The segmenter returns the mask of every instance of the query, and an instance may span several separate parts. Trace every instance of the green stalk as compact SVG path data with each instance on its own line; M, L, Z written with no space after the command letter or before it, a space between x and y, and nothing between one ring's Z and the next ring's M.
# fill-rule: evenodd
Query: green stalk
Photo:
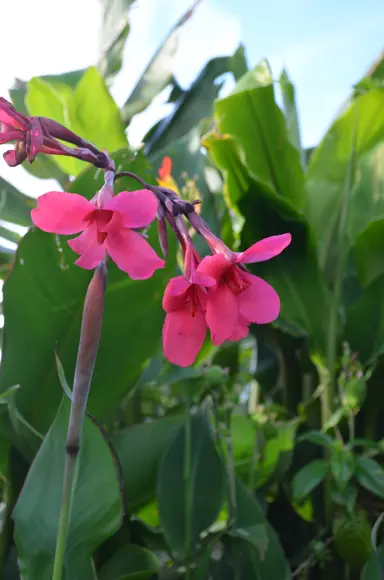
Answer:
M357 122L355 122L354 130L352 140L352 145L347 170L341 209L337 239L337 250L334 281L333 293L330 306L330 311L328 328L327 355L327 363L329 373L329 377L324 385L322 398L323 414L323 421L329 419L332 413L333 409L335 374L339 328L339 311L342 291L343 273L346 255L346 230L349 208L351 191L354 173L356 146Z
M237 509L236 486L234 462L233 451L233 447L231 427L231 421L232 409L231 407L226 410L226 431L227 461L226 463L227 467L227 471L229 492L229 516L228 527L233 526L237 518Z
M190 580L192 576L191 575L191 425L190 404L190 400L188 397L185 413L185 436L184 459L184 501L185 523L185 546L186 580Z
M82 430L89 392L100 339L107 273L106 265L102 262L96 269L87 290L84 306L78 353L75 372L71 409L68 428L66 446L66 457L61 505L52 580L62 580L68 531L70 523L71 507L76 475Z

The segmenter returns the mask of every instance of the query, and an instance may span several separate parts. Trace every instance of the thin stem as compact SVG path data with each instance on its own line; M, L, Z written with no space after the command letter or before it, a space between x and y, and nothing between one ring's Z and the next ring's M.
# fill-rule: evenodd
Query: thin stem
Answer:
M346 230L350 199L354 170L356 143L357 123L356 121L352 138L351 153L349 159L346 176L338 229L337 248L333 294L331 300L329 322L328 327L327 358L329 374L329 379L324 386L323 394L325 411L329 418L332 412L334 393L334 381L337 351L337 346L339 331L339 310L342 291L343 271L346 254Z
M190 403L190 398L188 398L185 413L185 437L184 460L184 497L185 527L185 552L186 574L186 580L191 580L191 500L191 426Z
M234 465L233 448L231 426L231 421L232 409L228 408L226 411L226 432L225 436L227 449L227 460L226 465L227 469L229 493L229 516L228 527L231 527L237 519L237 504L236 491L235 472Z
M105 264L101 263L96 269L87 290L84 306L78 353L75 372L73 392L66 444L66 459L58 533L53 570L52 580L61 580L62 578L66 546L70 519L73 492L75 485L76 474L81 437L88 396L100 339L107 272Z
M62 498L62 502L59 522L58 533L55 554L53 573L52 580L61 580L63 570L65 553L72 503L73 491L75 478L77 459L77 454L67 454L66 457Z

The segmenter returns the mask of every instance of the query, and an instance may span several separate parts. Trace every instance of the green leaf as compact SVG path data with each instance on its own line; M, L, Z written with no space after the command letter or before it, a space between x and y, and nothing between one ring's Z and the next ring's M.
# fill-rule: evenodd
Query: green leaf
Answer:
M221 85L214 82L218 77L230 70L230 57L219 57L210 60L188 90L182 92L176 102L174 110L170 115L163 119L145 136L146 150L147 154L153 154L186 134L200 122L203 118L211 116L213 111L213 102L219 92Z
M364 456L356 458L356 466L355 475L360 485L375 495L381 498L384 498L384 469L375 460Z
M383 202L384 194L384 174L383 170L384 156L384 142L378 142L380 143L360 157L357 162L354 178L354 186L351 192L351 205L348 218L347 227L347 233L350 245L351 247L355 244L359 237L369 225L371 221L384 217L384 206Z
M104 6L101 35L101 43L100 58L98 67L102 75L106 78L110 78L120 71L123 60L123 53L129 30L128 12L135 0L101 0L102 5Z
M262 457L258 462L256 466L254 478L259 488L266 484L278 480L289 468L291 463L292 451L294 444L295 435L298 424L297 420L293 420L277 425L277 429L276 436L268 439L262 453Z
M173 73L174 57L177 50L180 30L193 14L195 8L200 2L200 0L194 0L190 7L180 18L172 28L164 41L160 46L152 58L146 69L123 106L122 110L122 114L125 124L128 124L134 115L143 111L162 90L172 82L173 78Z
M374 550L364 566L360 580L383 580L384 576L384 547L380 546L376 553Z
M185 424L180 428L163 459L158 476L157 493L161 521L165 536L173 552L181 556L187 553L195 554L200 533L209 528L218 515L222 506L225 482L224 469L213 443L209 426L205 417L201 412L190 416L190 448L187 452ZM188 495L185 488L186 463L190 457L189 469L190 473L189 508L186 507Z
M57 374L54 353L58 353L70 386L73 379L84 297L92 273L73 265L76 258L64 239L33 229L21 240L14 269L4 284L4 308L6 341L0 371L0 393L15 384L21 385L16 397L17 407L23 417L40 432L45 432L52 420L62 393ZM175 270L175 240L171 236L166 268L156 272L151 279L144 281L133 281L110 261L101 339L90 396L89 411L99 420L106 418L116 407L124 395L134 386L147 361L158 350L164 316L161 306L162 295L166 283ZM89 198L93 197L103 180L102 172L89 167L72 185L73 190ZM126 156L127 151L113 156L118 167L121 163L148 181L153 181L149 165L141 155L130 161ZM149 242L159 252L156 228L155 224L148 230ZM128 179L119 181L119 187L132 187L133 181ZM20 366L20 356L24 362Z
M182 421L181 417L170 417L143 423L121 431L114 435L111 439L123 469L127 500L129 509L134 512L155 498L157 476L161 459L174 437Z
M335 481L337 487L340 491L344 491L347 485L354 473L355 467L355 459L353 454L349 451L335 447L332 451L330 462L330 466L332 475Z
M369 286L371 283L384 274L384 259L382 249L382 244L384 233L384 217L370 223L361 234L356 241L354 252L355 262L358 275L361 282L365 287Z
M286 198L276 193L270 185L253 177L245 164L244 155L238 141L231 136L212 133L204 140L204 144L219 168L223 171L225 178L224 193L228 207L242 218L238 228L241 233L241 250L245 249L257 240L268 236L290 232L292 236L292 243L280 256L266 263L258 263L254 273L266 278L279 293L281 300L281 318L299 334L307 335L320 351L324 352L326 348L326 327L324 318L328 311L329 293L318 268L312 233L304 217ZM227 120L231 115L231 123L235 125L239 108L228 109Z
M353 352L359 352L359 359L362 364L369 364L374 362L380 354L384 353L384 274L374 281L352 305L347 312L345 331L344 335L350 346Z
M28 91L26 102L29 112L33 115L46 116L52 118L101 149L107 149L109 153L128 145L121 120L119 109L109 93L105 82L95 67L89 67L73 90L70 85L53 85L38 78L32 79L28 84ZM54 156L54 160L63 171L71 175L77 175L85 166L84 162L70 157L60 156Z
M15 224L21 226L30 226L31 222L30 213L35 205L35 200L27 197L6 181L0 177L0 213L1 219Z
M320 263L322 267L333 262L333 254L331 250L334 246L338 230L344 189L345 177L350 160L351 146L357 123L355 154L357 162L384 138L384 89L377 89L355 99L333 124L320 144L313 153L309 166L307 179L308 197L308 215L310 223L314 226L318 242L318 251ZM355 207L359 208L357 197L352 195L350 211L352 217L356 212ZM355 182L356 172L352 178Z
M61 499L65 458L65 444L69 417L70 403L65 398L61 404L55 419L33 463L13 513L15 525L15 537L21 574L25 580L51 580ZM86 418L79 457L79 467L73 499L65 562L65 580L90 580L94 578L91 559L94 550L120 527L122 516L122 504L116 469L114 462L107 444L95 425Z
M128 545L122 547L118 550L113 555L102 567L98 575L99 580L143 580L152 578L154 574L160 571L160 563L155 554L140 546L134 545Z
M229 134L237 139L244 154L246 165L253 177L269 186L275 194L288 200L300 209L304 200L304 175L300 164L299 153L289 141L287 130L283 114L275 102L273 83L271 72L265 60L260 65L240 79L234 91L229 97L217 101L215 107L215 115L219 129L223 135Z
M288 580L290 576L290 571L276 534L265 518L263 513L257 501L238 479L236 485L237 511L236 523L231 534L229 543L231 552L234 559L238 579L247 580L254 578L261 580L269 580L273 578L281 580Z
M0 237L1 237L9 241L17 244L20 240L20 235L17 233L2 225L0 225Z
M301 143L299 120L295 95L295 88L289 78L287 71L284 69L281 74L279 81L283 99L284 110L286 119L287 129L289 139L292 144L298 151L300 155L301 168L306 169L306 162L304 152Z
M326 434L319 431L310 431L298 437L298 442L307 441L320 446L328 448L331 448L333 444L332 438Z
M323 459L317 459L306 465L297 472L293 480L292 487L294 501L300 503L321 483L327 474L329 469L329 466L327 461Z

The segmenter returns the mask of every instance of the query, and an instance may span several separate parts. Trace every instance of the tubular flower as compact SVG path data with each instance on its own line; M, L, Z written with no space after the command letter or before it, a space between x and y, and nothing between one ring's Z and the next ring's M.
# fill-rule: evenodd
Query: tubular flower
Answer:
M195 249L188 245L186 252L185 261L185 273L189 273L188 279L183 276L179 276L171 279L168 284L163 297L163 308L166 314L162 335L164 354L169 361L182 367L193 364L206 336L207 324L205 317L207 298L207 289L213 287L216 283L215 278L203 274L196 271L196 266L200 259Z
M245 269L244 264L266 261L282 252L292 242L290 233L266 238L256 243L243 253L219 253L204 258L197 269L198 272L215 279L216 285L209 289L206 302L206 321L211 333L212 342L217 346L228 340L239 340L248 334L248 327L250 323L264 324L269 323L277 319L280 309L280 299L275 289L261 278L251 274Z
M94 269L108 254L120 269L124 271L133 279L146 279L152 276L156 269L163 268L165 263L155 252L142 235L133 229L147 227L156 216L158 202L150 190L124 191L113 197L111 187L104 186L95 199L90 201L77 194L53 191L38 197L38 206L31 213L33 223L42 230L51 233L69 235L82 232L79 236L68 241L69 246L80 256L75 263L82 268Z

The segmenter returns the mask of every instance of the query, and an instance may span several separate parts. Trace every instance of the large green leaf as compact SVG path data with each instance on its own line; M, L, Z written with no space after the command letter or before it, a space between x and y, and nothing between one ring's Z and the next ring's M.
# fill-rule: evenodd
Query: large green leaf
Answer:
M22 226L27 226L31 225L30 211L35 206L35 202L33 199L29 198L16 189L16 188L2 178L0 176L0 219Z
M17 409L25 419L41 432L45 431L51 422L61 395L57 377L54 352L58 353L70 384L73 377L84 297L91 273L74 265L75 256L64 239L33 229L22 240L17 255L16 263L4 286L5 341L0 376L0 393L16 383L21 386L15 396ZM105 418L116 407L123 395L133 387L145 364L159 347L163 318L161 303L163 290L175 267L175 244L172 236L166 268L156 272L151 279L144 281L133 281L110 261L101 341L91 390L89 409L99 419ZM73 183L73 190L91 199L103 180L102 173L90 168ZM149 164L140 156L130 162L125 151L114 156L116 164L131 170L151 181ZM159 251L155 223L149 230L149 241ZM121 180L121 188L134 185L132 181Z
M384 275L382 275L374 281L352 305L347 312L345 332L345 338L350 345L353 351L358 353L360 361L364 364L373 363L379 355L384 352Z
M241 251L263 237L289 232L292 234L292 243L279 257L255 267L255 273L264 276L277 290L281 299L281 318L292 328L309 337L313 344L324 352L326 347L326 327L324 318L328 310L329 295L317 265L317 260L311 232L303 216L286 197L277 193L269 183L256 179L244 162L244 153L238 142L234 137L213 132L203 141L214 160L225 176L225 195L228 206L242 218L240 226L241 238ZM238 113L238 109L229 109L227 117L231 116L233 125ZM253 135L253 128L250 124L249 131Z
M110 153L127 145L119 110L107 89L105 82L95 67L90 67L86 71L74 89L69 85L53 85L48 82L38 78L32 79L28 84L28 91L26 102L30 114L49 117L61 123L71 130L101 149L107 149ZM70 157L56 156L55 161L64 172L76 176L86 166L83 162Z
M356 459L356 469L355 471L356 477L361 486L380 498L384 498L384 470L382 466L373 459L368 457L363 456Z
M279 81L283 99L284 109L286 119L288 136L293 146L299 151L301 164L304 170L306 166L305 154L301 144L299 120L295 95L295 88L290 79L286 70L282 70Z
M351 201L347 225L347 234L349 243L352 247L360 233L367 227L371 221L384 217L384 173L383 169L384 161L384 142L380 142L378 145L361 156L357 163L354 179L354 186L351 192Z
M104 565L100 571L99 576L99 580L144 580L152 578L160 569L160 562L152 552L140 546L134 545L127 545L119 549Z
M300 163L299 152L290 142L283 114L275 102L272 74L267 63L264 61L253 70L247 73L240 80L233 93L226 98L216 102L215 114L220 132L225 135L229 134L237 139L244 155L247 168L256 179L270 186L274 193L294 203L298 209L302 209L304 201L304 175Z
M369 223L357 239L354 249L355 264L360 281L364 286L368 286L379 277L384 274L384 259L383 250L384 228L384 217Z
M178 417L171 417L143 423L121 431L114 435L112 441L123 469L127 501L130 511L136 511L155 497L157 476L160 463L163 455L174 437L182 419Z
M200 533L207 529L214 522L220 511L223 500L225 482L224 469L214 445L206 417L201 412L190 416L190 437L186 436L187 431L184 425L180 428L163 459L158 476L157 495L159 506L161 524L166 538L173 552L180 556L193 555L196 549ZM188 481L185 475L189 472L190 476ZM187 488L189 480L189 492Z
M51 580L57 533L63 481L65 457L65 445L69 416L70 402L64 398L53 423L33 463L13 513L15 524L15 537L21 574L25 580ZM65 558L65 580L95 580L91 558L94 550L118 529L122 520L122 503L116 467L108 446L98 428L87 419L85 422L79 457L79 469L76 480Z
M198 124L201 119L211 116L213 111L213 102L219 92L221 85L214 82L218 77L231 70L232 62L231 57L218 57L208 62L207 64L188 90L181 92L176 101L173 112L168 116L160 121L148 134L145 139L146 145L146 152L152 154L164 148L177 139L188 133L194 127Z
M293 487L293 497L295 502L300 503L322 482L329 470L329 465L327 461L322 459L317 459L306 465L299 470L294 477L292 485Z
M43 179L56 179L64 189L68 181L68 175L60 169L51 156L47 155L38 155L32 163L24 163L23 168L36 177ZM56 75L44 75L37 78L55 87L56 90L60 92L64 85L64 88L68 86L74 89L84 73L84 69ZM25 101L28 89L28 83L20 80L16 79L13 88L9 90L12 101L17 110L28 116L28 111L25 104Z
M352 143L355 138L355 155L357 163L369 151L384 139L384 89L376 89L356 98L333 124L321 143L312 155L308 171L307 185L308 189L308 217L316 232L320 262L323 266L333 260L332 249L337 235L342 203L345 179L349 163ZM352 194L349 213L354 216L362 209L357 196ZM353 179L355 183L356 172Z
M123 106L122 111L122 116L127 125L134 115L141 112L150 104L154 97L158 94L168 85L173 81L173 60L177 50L179 36L180 30L193 14L195 7L199 4L200 0L194 0L190 7L180 18L172 28L164 41L160 46L152 58L146 69Z
M236 484L237 514L236 522L230 534L230 547L235 563L237 574L236 578L243 580L254 578L261 580L268 580L272 579L286 580L290 579L290 571L276 533L268 523L257 501L239 480Z
M122 65L122 57L125 44L129 31L129 27L128 12L135 0L101 0L104 9L103 14L101 37L101 45L99 65L98 66L101 73L106 78L111 77L119 71Z

